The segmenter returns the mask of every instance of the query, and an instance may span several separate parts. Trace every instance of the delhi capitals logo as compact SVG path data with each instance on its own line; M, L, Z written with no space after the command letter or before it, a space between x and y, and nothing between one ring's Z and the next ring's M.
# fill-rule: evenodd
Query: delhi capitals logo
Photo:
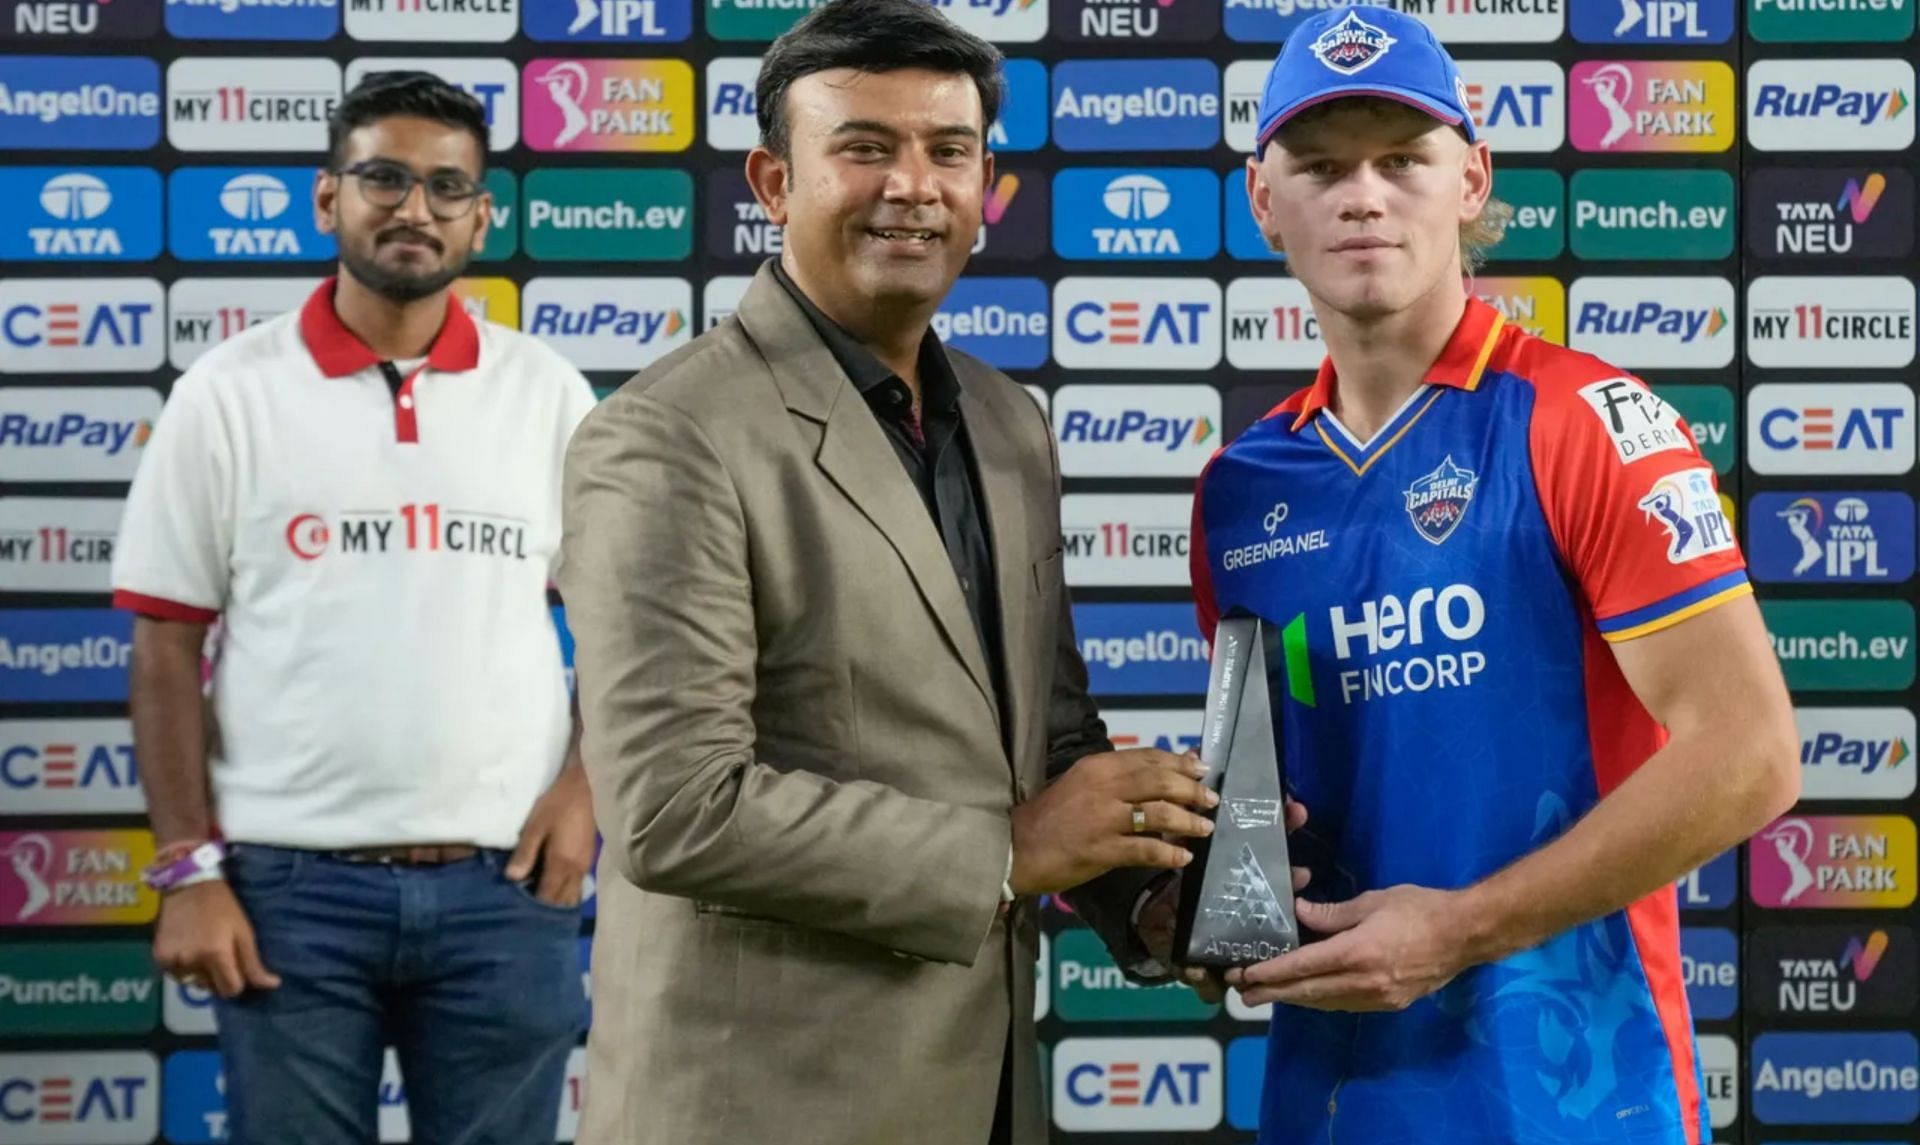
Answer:
M1365 22L1351 10L1344 20L1324 32L1310 45L1310 49L1323 65L1332 70L1350 75L1363 70L1385 55L1396 40L1381 29Z
M1477 486L1477 473L1457 466L1450 455L1434 471L1414 481L1405 492L1407 510L1414 526L1425 539L1437 546L1446 541L1457 527L1473 497Z

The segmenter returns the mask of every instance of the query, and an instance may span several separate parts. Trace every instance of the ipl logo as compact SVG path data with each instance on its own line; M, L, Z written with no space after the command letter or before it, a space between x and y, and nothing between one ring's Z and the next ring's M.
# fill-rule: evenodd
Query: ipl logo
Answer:
M576 62L564 62L549 69L534 81L545 86L549 95L562 116L562 129L552 142L554 147L564 147L586 131L589 121L581 102L588 94L589 78L584 65Z
M1309 48L1322 64L1332 70L1350 75L1363 70L1385 56L1396 41L1383 30L1365 22L1355 13L1350 12L1346 19L1320 35Z
M1816 879L1808 864L1814 850L1814 832L1810 825L1802 820L1790 819L1780 823L1762 837L1773 845L1776 855L1789 873L1788 885L1778 898L1779 905L1784 906L1791 904L1813 886Z
M1632 93L1633 75L1624 64L1614 63L1601 67L1583 81L1594 90L1595 96L1607 114L1610 127L1600 141L1601 149L1609 149L1632 129L1633 120L1624 103L1624 97Z
M53 865L53 843L44 835L30 834L17 837L12 846L0 852L8 861L8 865L27 893L12 921L25 922L41 912L52 899L52 892L47 880Z

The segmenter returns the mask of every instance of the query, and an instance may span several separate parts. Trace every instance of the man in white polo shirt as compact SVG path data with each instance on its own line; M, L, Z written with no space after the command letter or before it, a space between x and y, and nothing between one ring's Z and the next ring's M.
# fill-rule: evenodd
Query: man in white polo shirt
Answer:
M371 75L338 106L313 204L321 229L338 235L341 268L299 310L255 327L210 352L176 382L133 485L113 571L116 605L136 611L131 710L159 855L148 880L163 891L155 954L164 969L215 991L232 1141L249 1145L375 1142L383 1045L398 1051L417 1142L553 1142L565 1065L583 1019L578 902L595 835L546 588L559 543L562 451L595 398L581 374L536 339L470 319L449 286L484 243L490 203L480 184L487 134L478 102L421 72ZM201 650L217 619L210 711L202 705Z

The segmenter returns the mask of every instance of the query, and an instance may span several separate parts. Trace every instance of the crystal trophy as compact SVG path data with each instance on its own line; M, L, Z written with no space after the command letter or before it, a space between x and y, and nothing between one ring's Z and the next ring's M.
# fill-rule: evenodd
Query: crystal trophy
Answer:
M1232 616L1219 621L1213 642L1211 674L1199 756L1210 768L1204 782L1221 796L1211 815L1216 828L1211 836L1185 840L1195 858L1182 872L1173 951L1175 961L1185 965L1224 968L1249 965L1295 949L1300 941L1294 908L1274 701L1270 689L1270 664L1278 655L1278 632L1269 622L1253 616Z

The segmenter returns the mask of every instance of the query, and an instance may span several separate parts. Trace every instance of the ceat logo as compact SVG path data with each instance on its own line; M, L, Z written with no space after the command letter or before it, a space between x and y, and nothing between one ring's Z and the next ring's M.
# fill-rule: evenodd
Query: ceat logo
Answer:
M1217 283L1204 279L1066 278L1057 283L1054 296L1054 357L1063 367L1074 368L1209 369L1218 363L1221 352L1221 290Z
M1485 139L1501 152L1550 152L1558 149L1566 138L1566 76L1559 65L1548 61L1480 61L1461 61L1459 67L1464 86L1466 108Z
M0 1141L39 1145L147 1145L159 1132L158 1065L153 1055L144 1052L34 1053L0 1055Z
M0 282L0 345L7 349L4 371L62 373L104 371L143 371L157 369L165 356L160 328L165 300L159 283L151 279L14 279Z
M144 807L128 720L69 720L65 721L0 721L0 788L5 790L10 811L25 813L67 813L91 811L141 811Z
M1147 1039L1109 1038L1066 1038L1055 1049L1052 1073L1054 1089L1052 1106L1057 1127L1071 1132L1160 1131L1193 1131L1213 1129L1222 1117L1222 1055L1219 1043L1208 1037Z
M1910 387L1900 383L1824 384L1761 384L1749 391L1748 444L1749 463L1759 473L1899 474L1909 471L1915 462L1914 395Z

